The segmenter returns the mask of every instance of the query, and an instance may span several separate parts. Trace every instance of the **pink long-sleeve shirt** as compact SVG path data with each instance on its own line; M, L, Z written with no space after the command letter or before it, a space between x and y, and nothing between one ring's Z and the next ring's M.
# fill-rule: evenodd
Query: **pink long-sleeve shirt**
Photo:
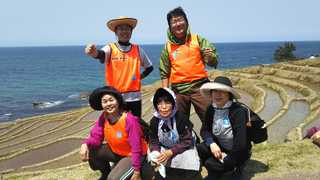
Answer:
M143 154L142 143L143 134L142 131L139 121L140 120L129 112L127 113L126 122L126 131L128 134L128 141L131 147L131 153L132 165L135 171L140 171L141 167L141 158ZM95 126L91 129L90 134L88 138L84 140L84 143L88 145L91 148L95 148L99 147L102 143L104 139L104 123L106 119L104 117L104 113L102 113L99 118L96 122Z

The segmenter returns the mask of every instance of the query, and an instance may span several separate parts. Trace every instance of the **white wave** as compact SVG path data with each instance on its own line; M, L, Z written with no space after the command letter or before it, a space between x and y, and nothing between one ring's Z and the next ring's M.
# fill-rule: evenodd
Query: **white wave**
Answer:
M41 109L53 107L64 103L66 101L50 101L48 102L34 102L32 103L34 108L38 108Z
M76 99L80 98L80 94L78 93L74 93L76 94L72 94L67 97L71 99Z
M92 92L83 91L83 92L72 94L68 96L68 98L73 99L87 100L89 96L91 93Z
M10 116L12 116L12 113L8 113L4 114L0 114L0 121L4 121L9 120Z

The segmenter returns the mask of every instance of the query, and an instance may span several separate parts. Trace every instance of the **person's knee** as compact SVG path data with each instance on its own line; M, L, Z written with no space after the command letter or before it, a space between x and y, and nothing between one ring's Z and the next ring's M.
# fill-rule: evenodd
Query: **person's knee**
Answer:
M205 169L210 170L213 166L214 168L214 164L212 160L213 159L207 159L202 162L204 162L203 165L207 168Z
M196 144L196 148L199 154L199 155L205 153L207 153L207 148L205 144L206 143L199 143L201 144Z
M203 161L207 159L212 155L210 150L206 144L204 143L199 143L201 144L198 144L197 143L196 148L198 152L199 158L200 156L201 161Z
M107 180L119 180L120 178L120 177L113 175L115 174L110 173L107 178Z
M96 170L102 169L103 167L102 163L98 161L96 161L93 159L89 159L88 163L90 168L95 171Z
M116 180L116 178L109 175L107 178L107 180Z

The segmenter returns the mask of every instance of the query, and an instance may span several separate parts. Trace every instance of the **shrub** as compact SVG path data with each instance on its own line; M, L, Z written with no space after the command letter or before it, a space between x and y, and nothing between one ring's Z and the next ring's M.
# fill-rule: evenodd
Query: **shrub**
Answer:
M274 53L274 55L273 55L275 60L280 61L296 60L297 59L295 55L294 56L293 51L297 50L296 49L296 46L291 42L285 42L283 46L279 46Z

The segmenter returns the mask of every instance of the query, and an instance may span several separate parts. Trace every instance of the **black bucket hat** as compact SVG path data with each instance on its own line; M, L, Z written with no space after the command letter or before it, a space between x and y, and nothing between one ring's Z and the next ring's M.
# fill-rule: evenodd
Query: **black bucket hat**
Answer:
M101 99L104 95L108 94L114 96L118 102L120 110L124 108L124 103L123 98L119 91L118 91L114 88L110 86L103 86L105 87L101 87L94 90L89 97L89 103L92 109L93 108L95 110L103 110L102 104L101 103Z

